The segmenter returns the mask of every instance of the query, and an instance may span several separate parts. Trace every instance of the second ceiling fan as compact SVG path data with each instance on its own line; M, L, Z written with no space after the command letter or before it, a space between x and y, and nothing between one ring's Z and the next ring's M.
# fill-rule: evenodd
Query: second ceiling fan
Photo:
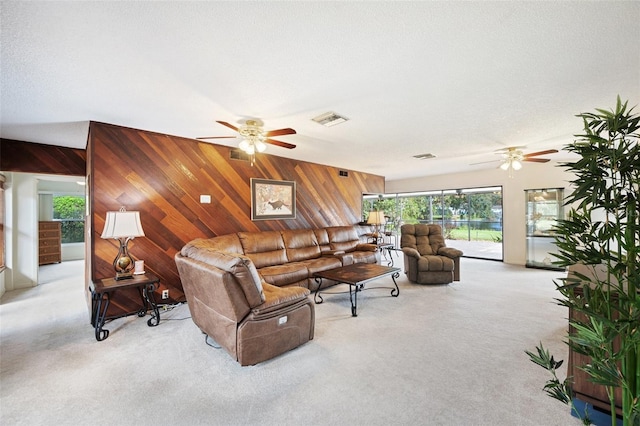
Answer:
M514 147L509 147L495 151L496 154L500 154L503 158L500 160L494 160L473 164L479 164L495 162L502 162L499 167L505 171L520 170L523 162L530 162L545 163L551 160L547 158L536 158L543 155L556 153L559 151L555 149L552 149L541 151L525 154L522 150L523 146L512 146Z
M527 154L524 154L520 147L509 147L495 152L503 155L502 163L499 167L504 170L510 170L508 169L519 170L522 166L522 162L532 162L545 163L550 161L550 159L544 158L537 158L535 157L559 152L555 149L551 149Z

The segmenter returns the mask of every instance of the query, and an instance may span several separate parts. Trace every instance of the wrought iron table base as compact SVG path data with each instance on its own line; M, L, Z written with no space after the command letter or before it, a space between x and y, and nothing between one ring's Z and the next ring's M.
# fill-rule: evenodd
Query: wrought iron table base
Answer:
M364 287L368 281L360 283L337 282L337 284L345 284L349 286L349 291L351 307L351 313L353 317L357 317L357 293L365 290ZM381 289L379 288L391 289L391 297L398 297L399 293L399 288L395 279L399 277L399 272L394 272L391 276L395 287L370 287L366 290ZM320 290L323 278L321 277L315 277L314 279L317 284L317 287L314 296L314 302L317 304L321 304L324 300L320 294ZM341 294L347 292L332 292L324 294Z
M108 338L109 334L109 330L103 328L107 319L107 313L110 302L112 288L103 292L93 291L92 293L93 305L91 325L95 327L95 337L97 341L102 341ZM153 293L156 289L157 281L154 282L150 282L137 286L143 306L137 313L138 317L144 317L149 309L151 310L150 314L151 318L148 319L147 324L150 328L158 325L160 321L160 315L159 310L154 298Z

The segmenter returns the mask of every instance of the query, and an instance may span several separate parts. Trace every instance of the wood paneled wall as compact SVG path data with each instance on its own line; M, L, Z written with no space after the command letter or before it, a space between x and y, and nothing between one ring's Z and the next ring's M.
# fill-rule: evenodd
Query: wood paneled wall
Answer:
M84 149L76 149L5 139L0 139L0 171L45 174L80 176L85 176L86 168L86 153Z
M145 260L145 268L162 278L157 299L163 289L169 289L170 301L184 301L184 296L173 256L190 240L200 237L205 238L240 231L257 231L310 228L358 223L361 219L361 193L383 193L384 177L348 170L348 177L340 177L338 168L283 158L265 153L257 155L253 167L248 161L230 159L231 148L199 141L101 123L91 122L88 147L87 146L90 204L90 264L92 280L114 275L112 263L118 249L115 241L100 239L107 211L117 210L122 206L131 211L139 211L146 236L132 241L129 246L133 257ZM297 219L251 221L250 178L259 178L297 181ZM138 294L133 293L113 298L109 315L136 311L140 305ZM211 195L212 204L200 204L200 195ZM270 146L268 152L277 153L279 148Z

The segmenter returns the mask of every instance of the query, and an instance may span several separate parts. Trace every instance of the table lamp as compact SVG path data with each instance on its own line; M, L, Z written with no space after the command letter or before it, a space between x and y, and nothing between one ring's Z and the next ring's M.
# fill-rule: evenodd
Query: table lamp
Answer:
M384 225L386 221L385 220L384 211L370 211L367 221L367 224L373 225L375 230L374 234L376 241L382 236L380 231L381 225Z
M101 238L106 239L112 238L119 241L119 251L113 263L116 274L115 279L119 280L133 277L134 261L128 250L128 242L136 237L145 236L143 229L141 225L140 216L138 211L126 211L123 206L119 211L108 211L106 216L105 223Z

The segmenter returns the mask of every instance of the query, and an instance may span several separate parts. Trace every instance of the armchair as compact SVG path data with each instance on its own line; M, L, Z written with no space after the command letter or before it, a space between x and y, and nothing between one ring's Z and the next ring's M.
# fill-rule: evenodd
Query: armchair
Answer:
M447 284L460 280L459 263L463 252L457 249L446 246L441 226L433 224L406 224L401 226L401 246L404 256L405 273L410 281L422 284Z

